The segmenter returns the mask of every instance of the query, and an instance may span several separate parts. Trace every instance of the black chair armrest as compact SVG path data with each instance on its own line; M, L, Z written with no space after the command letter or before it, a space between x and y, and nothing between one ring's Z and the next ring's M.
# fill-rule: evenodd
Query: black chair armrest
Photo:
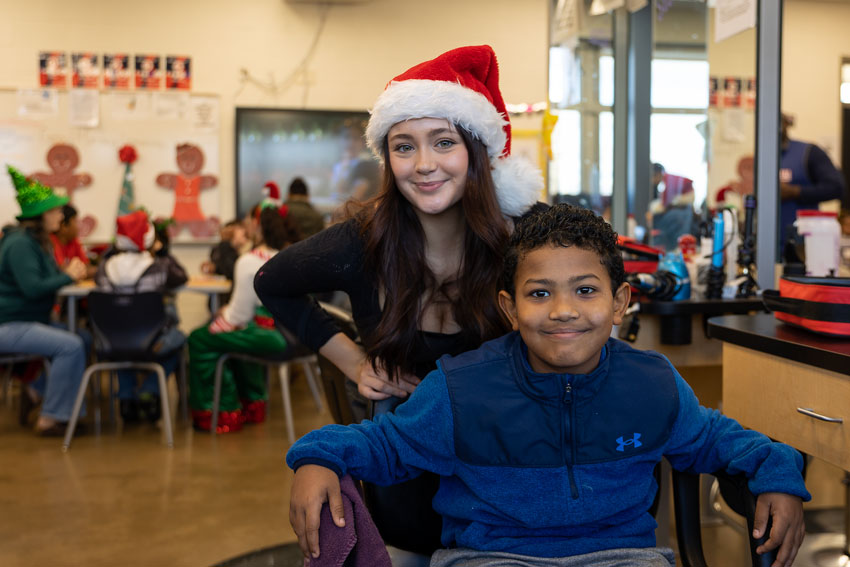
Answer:
M702 544L700 517L700 490L699 475L674 470L672 472L672 481L674 501L676 533L680 559L684 567L707 567L703 551Z
M772 527L772 522L769 517L764 535L760 538L756 539L751 536L754 526L755 511L757 497L750 492L748 485L748 480L743 474L731 475L722 470L713 474L719 480L720 493L733 510L746 518L751 555L754 566L768 567L776 561L777 549L761 555L756 553L756 548L766 542L769 538L769 534Z
M674 497L675 519L680 558L684 567L707 567L702 546L700 518L700 488L699 475L673 470L672 474ZM746 478L742 475L732 475L721 471L714 474L720 484L721 493L731 508L746 518L752 563L756 567L768 567L776 560L776 550L760 555L756 553L756 548L767 540L771 525L769 521L764 536L758 539L752 538L756 501L756 497L750 492Z

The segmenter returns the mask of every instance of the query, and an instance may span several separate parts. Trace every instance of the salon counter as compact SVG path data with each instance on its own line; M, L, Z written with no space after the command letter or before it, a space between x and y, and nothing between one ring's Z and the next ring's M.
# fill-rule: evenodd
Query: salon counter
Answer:
M723 412L746 427L754 429L846 470L850 469L850 340L822 336L778 322L771 314L729 315L711 318L708 322L708 336L723 341L722 354L723 371L722 388Z

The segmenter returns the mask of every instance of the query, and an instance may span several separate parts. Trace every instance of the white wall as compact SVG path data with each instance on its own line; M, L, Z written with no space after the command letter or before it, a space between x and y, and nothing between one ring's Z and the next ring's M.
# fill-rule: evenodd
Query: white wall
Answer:
M277 0L149 0L134 3L119 0L0 0L0 88L37 88L38 51L45 50L179 54L192 56L193 92L218 94L221 98L220 181L222 219L228 219L234 215L234 119L236 106L300 107L322 109L367 109L391 78L411 66L456 46L487 43L493 46L499 59L504 100L512 103L545 101L546 87L548 1L544 0L426 0L364 0L360 3L330 6L324 29L307 69L306 81L300 80L287 89L273 90L241 78L241 69L260 82L283 84L306 56L319 26L321 9L318 5ZM14 211L0 211L0 221L10 221Z
M842 57L850 57L850 35L847 28L850 23L850 2L786 0L784 7L782 82L782 109L796 117L796 124L790 131L791 137L819 144L829 154L836 166L840 165L841 145L841 105L839 99L840 69Z

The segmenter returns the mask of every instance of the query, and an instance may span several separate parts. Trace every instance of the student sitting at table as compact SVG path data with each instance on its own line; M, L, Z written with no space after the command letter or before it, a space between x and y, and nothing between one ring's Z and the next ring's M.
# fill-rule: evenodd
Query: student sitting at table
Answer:
M140 210L117 218L116 252L103 262L97 272L95 279L98 290L114 293L170 292L185 284L188 279L184 269L168 254L163 256L156 253L163 248L163 243L155 238L155 229L144 211ZM161 416L160 395L158 381L154 372L147 373L137 388L137 371L130 369L118 370L120 413L125 424L146 420L154 424ZM166 377L174 371L179 360L178 351L185 342L185 336L177 328L179 321L175 306L167 301L168 327L159 340L159 362L163 367Z
M220 231L220 242L211 249L209 259L201 264L201 271L206 274L214 274L223 276L232 282L236 260L250 245L250 240L242 219L234 219L225 224Z
M195 430L210 431L215 368L218 358L226 352L238 352L257 355L286 350L287 342L276 329L271 315L261 304L254 290L253 281L258 270L281 249L299 240L299 232L290 215L287 207L272 199L266 199L256 211L259 227L257 238L259 242L254 249L241 255L235 263L232 295L228 303L218 311L211 323L195 330L189 336L190 404ZM217 427L218 434L241 430L242 423L258 423L264 420L267 395L263 367L243 361L231 360L224 367Z
M67 265L72 258L77 258L86 265L86 278L92 278L96 272L96 267L92 265L78 237L77 212L76 208L69 204L65 204L62 208L63 218L60 224L59 229L49 235L53 248L53 254L57 264L61 268Z
M34 430L40 436L60 436L64 433L84 371L87 350L82 337L51 324L50 317L58 289L85 277L85 265L75 257L61 270L54 261L48 235L58 229L63 216L61 207L69 202L67 197L57 195L51 188L27 179L21 172L9 166L21 211L17 217L19 224L8 229L0 242L0 353L26 353L42 355L50 360L50 375L43 376L22 390L21 403L23 421L40 396L44 401Z

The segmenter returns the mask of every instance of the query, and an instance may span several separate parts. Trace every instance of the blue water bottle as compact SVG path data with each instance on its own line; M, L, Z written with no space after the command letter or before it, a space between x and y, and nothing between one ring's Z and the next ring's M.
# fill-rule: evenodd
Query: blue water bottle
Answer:
M665 271L674 275L676 279L676 290L674 294L671 298L673 301L690 299L691 293L691 286L688 269L681 252L669 252L664 254L658 265L658 271Z

